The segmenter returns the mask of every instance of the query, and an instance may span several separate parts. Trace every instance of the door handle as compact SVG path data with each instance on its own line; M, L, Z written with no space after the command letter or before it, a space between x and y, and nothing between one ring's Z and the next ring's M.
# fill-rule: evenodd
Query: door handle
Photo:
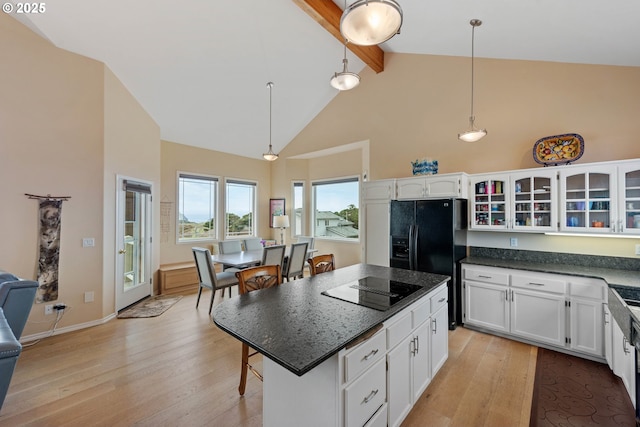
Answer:
M121 249L117 252L120 254L124 254L126 253L126 249Z

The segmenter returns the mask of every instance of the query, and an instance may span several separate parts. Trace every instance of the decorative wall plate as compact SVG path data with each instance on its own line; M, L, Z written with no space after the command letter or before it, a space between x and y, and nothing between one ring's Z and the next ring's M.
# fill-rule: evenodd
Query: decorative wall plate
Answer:
M539 139L533 146L533 157L536 162L545 166L552 165L567 164L576 160L582 156L584 149L584 140L581 135L573 133L551 136Z

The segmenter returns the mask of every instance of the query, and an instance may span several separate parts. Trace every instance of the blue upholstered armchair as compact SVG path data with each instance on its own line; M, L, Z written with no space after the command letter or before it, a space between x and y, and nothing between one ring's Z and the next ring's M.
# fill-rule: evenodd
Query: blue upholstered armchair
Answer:
M12 274L0 271L0 408L2 407L18 357L21 353L22 347L19 341L34 301L38 283L30 280L21 280Z

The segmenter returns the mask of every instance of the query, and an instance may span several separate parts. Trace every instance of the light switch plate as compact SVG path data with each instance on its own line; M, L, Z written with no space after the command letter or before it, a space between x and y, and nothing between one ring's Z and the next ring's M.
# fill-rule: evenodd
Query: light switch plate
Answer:
M640 244L636 244L635 247L635 255L640 255Z
M82 241L82 246L85 247L94 247L95 245L95 239L93 238L83 238Z

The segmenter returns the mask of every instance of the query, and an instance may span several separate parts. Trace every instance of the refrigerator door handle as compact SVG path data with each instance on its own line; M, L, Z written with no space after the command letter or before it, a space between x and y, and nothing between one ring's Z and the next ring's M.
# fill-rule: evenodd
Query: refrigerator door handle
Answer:
M408 243L409 255L408 253L409 265L409 270L414 270L414 255L415 251L414 244L414 225L410 225L409 230Z
M414 225L413 228L414 229L413 234L413 240L412 238L413 248L412 257L413 265L412 270L418 270L418 246L417 248L418 243L419 227L416 225Z

